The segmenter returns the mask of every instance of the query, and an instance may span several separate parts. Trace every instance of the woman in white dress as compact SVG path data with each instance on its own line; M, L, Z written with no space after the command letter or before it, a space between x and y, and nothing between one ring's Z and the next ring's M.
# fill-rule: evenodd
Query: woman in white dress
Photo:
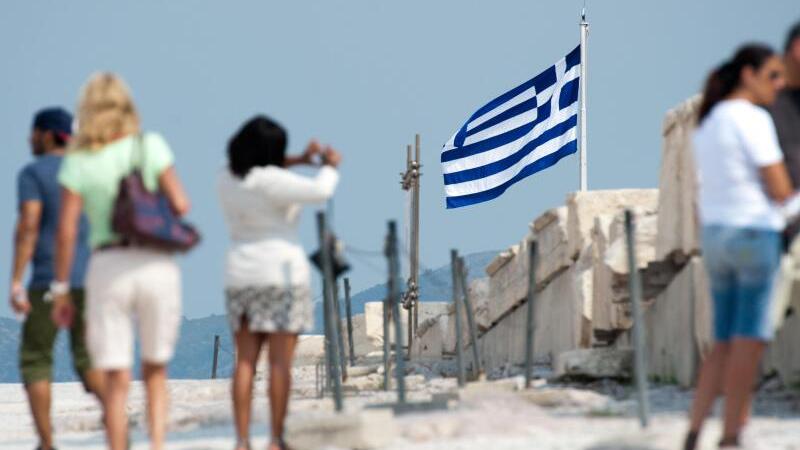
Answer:
M341 159L339 153L329 147L323 149L313 140L300 157L286 156L287 137L283 127L263 116L258 116L245 123L228 144L228 167L219 175L218 190L232 241L227 257L226 270L226 311L236 340L237 354L232 393L237 435L237 450L249 450L249 425L251 412L252 386L256 363L263 344L267 343L270 372L268 389L271 408L271 441L269 450L285 449L282 437L291 381L291 362L298 335L313 328L313 310L310 288L310 265L296 233L303 204L323 202L333 195L339 177L336 169ZM302 176L286 169L296 164L311 164L316 154L321 155L322 167L314 178Z

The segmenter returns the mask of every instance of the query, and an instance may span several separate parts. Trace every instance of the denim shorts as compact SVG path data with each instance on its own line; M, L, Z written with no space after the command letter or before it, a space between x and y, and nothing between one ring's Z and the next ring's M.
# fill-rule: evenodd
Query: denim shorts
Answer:
M780 266L782 236L780 232L772 230L714 225L709 225L702 228L702 245L703 255L710 281L714 313L714 331L716 342L726 342L735 337L739 337L767 341L771 339L773 332L770 317L773 290Z

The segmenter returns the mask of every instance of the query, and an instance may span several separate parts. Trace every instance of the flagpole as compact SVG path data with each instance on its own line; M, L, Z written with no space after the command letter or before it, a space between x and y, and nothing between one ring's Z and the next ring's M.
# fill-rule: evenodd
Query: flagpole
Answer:
M580 104L579 118L580 126L580 149L579 153L580 177L580 191L585 191L588 189L587 184L587 145L586 102L587 80L587 39L589 24L586 19L586 11L585 6L582 10L580 26L580 58L581 62L580 67L580 95L581 99Z

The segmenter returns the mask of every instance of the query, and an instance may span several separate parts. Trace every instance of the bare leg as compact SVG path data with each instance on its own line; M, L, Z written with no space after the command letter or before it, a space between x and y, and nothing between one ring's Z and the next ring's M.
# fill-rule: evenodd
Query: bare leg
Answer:
M724 426L723 439L726 443L736 443L749 411L753 393L753 388L756 378L760 362L765 346L764 342L752 339L737 338L732 342L724 377L725 401Z
M704 422L710 413L716 399L721 392L722 377L729 352L730 344L726 343L716 343L709 354L704 361L699 376L695 396L690 413L690 427L685 450L689 450L693 449Z
M30 408L40 440L40 445L43 450L49 450L53 446L52 435L52 428L50 420L51 396L51 388L49 380L41 380L29 384L25 386L26 391Z
M156 450L161 450L164 444L167 419L167 372L165 364L155 364L144 362L142 367L144 384L146 389L147 401L148 425L151 444L151 449Z
M265 336L261 334L250 332L246 322L243 318L239 331L235 333L237 352L237 357L232 389L232 395L234 414L237 436L237 450L248 450L245 446L249 441L249 428L251 415L252 389L254 375L258 358Z
M129 369L122 370L112 370L106 371L106 393L104 399L104 408L108 443L111 450L125 450L127 446L128 423L127 419L126 406L127 398L130 385L131 373Z
M102 371L96 369L92 369L85 372L84 376L83 376L88 390L96 397L101 404L103 404L106 386L106 380Z
M269 380L269 394L271 410L272 439L271 450L282 450L276 444L282 441L283 436L284 422L287 413L291 384L291 368L294 351L298 338L296 334L277 333L268 335L270 375Z

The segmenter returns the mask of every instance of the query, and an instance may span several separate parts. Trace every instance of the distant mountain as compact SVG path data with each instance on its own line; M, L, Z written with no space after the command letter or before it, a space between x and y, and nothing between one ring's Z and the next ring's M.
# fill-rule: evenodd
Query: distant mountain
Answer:
M204 318L192 319L183 319L181 331L174 358L170 364L169 371L170 377L185 379L199 379L210 378L212 369L214 335L220 336L220 349L218 357L217 377L229 377L233 370L233 355L234 347L231 332L226 315L213 315Z
M194 319L183 319L175 356L169 367L170 378L187 379L202 379L209 378L211 374L214 338L218 334L221 342L218 363L218 377L228 377L232 373L233 363L233 344L230 330L225 315L214 315L209 317ZM18 352L21 323L13 319L0 317L0 382L19 382ZM422 301L450 301L452 294L452 277L449 264L435 269L422 271L420 278L420 292ZM54 380L59 381L78 381L72 370L68 338L65 332L61 332L57 340L54 355ZM385 282L352 295L353 314L363 313L365 302L380 301L387 295ZM497 251L487 251L464 256L470 279L485 277L484 269L496 255ZM321 301L315 305L315 333L322 333L322 320ZM134 369L138 379L139 370L138 364Z

